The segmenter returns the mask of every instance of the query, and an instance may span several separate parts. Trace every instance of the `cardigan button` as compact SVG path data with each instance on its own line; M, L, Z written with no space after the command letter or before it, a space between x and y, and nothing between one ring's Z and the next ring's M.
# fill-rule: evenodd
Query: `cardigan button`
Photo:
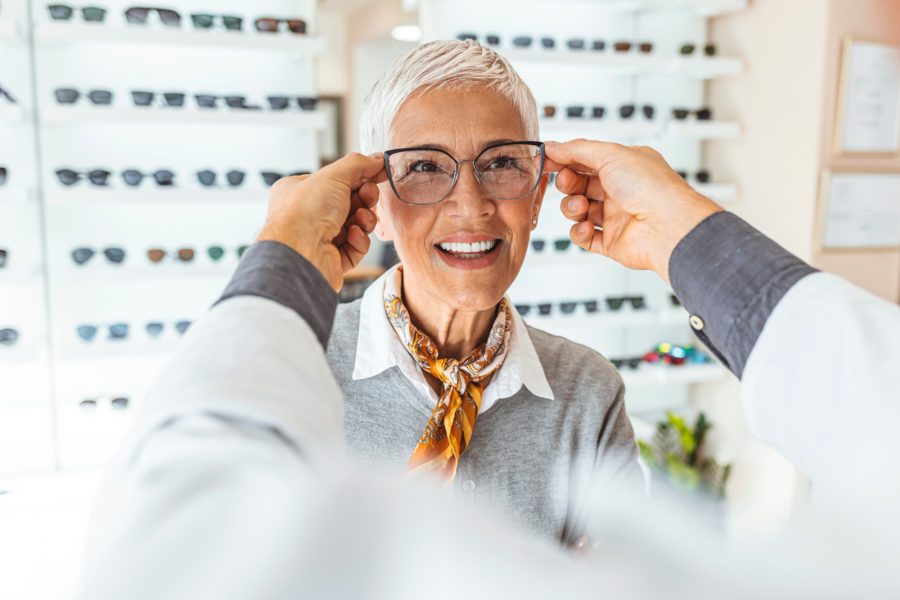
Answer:
M476 486L475 482L472 480L465 480L462 484L462 489L467 493L471 493L475 490Z
M702 318L696 315L691 315L689 319L689 323L694 330L699 331L704 330L705 324Z

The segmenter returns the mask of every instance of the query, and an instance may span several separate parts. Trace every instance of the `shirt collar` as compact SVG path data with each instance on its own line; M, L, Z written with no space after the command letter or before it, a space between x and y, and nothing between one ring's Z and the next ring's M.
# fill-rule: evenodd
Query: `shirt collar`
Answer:
M389 277L393 277L397 266L390 269L370 285L361 299L357 350L352 379L359 380L373 377L390 368L396 366L415 383L424 385L429 390L421 370L397 337L385 313L383 302L384 281ZM554 396L523 319L514 308L512 314L512 327L507 355L500 369L487 387L482 401L485 409L497 399L509 397L518 392L524 384L535 396L553 400Z

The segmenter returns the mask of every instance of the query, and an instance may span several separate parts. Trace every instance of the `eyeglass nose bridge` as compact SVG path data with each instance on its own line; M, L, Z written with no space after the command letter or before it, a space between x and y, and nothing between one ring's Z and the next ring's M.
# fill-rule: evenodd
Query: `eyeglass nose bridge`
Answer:
M474 177L480 188L485 198L492 201L497 200L488 194L475 163L481 157L477 157L472 159L466 159L458 160L454 158L455 166L453 175L449 189L441 201L442 202L448 199L453 192L458 182L461 169L461 166L465 163L471 163Z

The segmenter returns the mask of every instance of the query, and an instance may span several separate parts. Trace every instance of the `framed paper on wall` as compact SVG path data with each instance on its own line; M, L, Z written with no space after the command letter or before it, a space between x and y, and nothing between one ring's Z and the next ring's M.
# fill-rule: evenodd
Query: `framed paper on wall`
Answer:
M833 172L825 170L822 177L818 210L817 246L824 251L835 250L900 250L900 172L880 172L852 171Z
M848 39L844 43L835 134L835 152L840 155L888 157L900 155L900 46Z

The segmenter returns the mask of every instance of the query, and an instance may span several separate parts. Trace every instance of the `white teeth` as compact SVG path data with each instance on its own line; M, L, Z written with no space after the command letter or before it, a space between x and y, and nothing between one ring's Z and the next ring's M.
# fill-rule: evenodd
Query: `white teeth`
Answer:
M440 248L445 251L457 254L472 254L483 253L493 249L497 242L495 239L491 241L486 241L471 243L452 242L439 244Z

